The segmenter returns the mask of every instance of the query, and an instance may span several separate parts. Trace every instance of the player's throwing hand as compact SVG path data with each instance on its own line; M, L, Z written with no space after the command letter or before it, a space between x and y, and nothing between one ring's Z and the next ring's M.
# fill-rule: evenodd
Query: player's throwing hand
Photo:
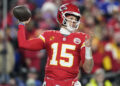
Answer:
M31 16L31 12L26 6L22 5L18 6L17 6L13 8L13 14L19 21L20 22L24 24L26 24L30 22Z

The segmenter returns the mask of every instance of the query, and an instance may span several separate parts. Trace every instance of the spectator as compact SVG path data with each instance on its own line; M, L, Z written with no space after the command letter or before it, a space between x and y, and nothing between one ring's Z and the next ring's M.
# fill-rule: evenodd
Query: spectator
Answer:
M28 77L26 83L27 86L42 86L42 82L38 80L37 79L37 75L38 77L37 71L33 68L31 69L30 70L28 74Z
M2 30L0 30L0 76L1 74L0 79L0 82L3 82L1 80L3 79L1 77L3 76L2 73L4 73L5 71L3 72L3 65L4 67L3 62L4 62L3 59L4 57L5 59L4 54L6 57L6 67L5 65L6 68L6 74L4 76L6 76L7 80L8 81L9 81L9 77L10 71L11 73L14 67L14 62L15 64L14 59L14 51L12 46L7 40L6 43L6 47L4 47L4 40L3 42L4 38L4 34ZM5 48L6 48L6 49L5 50Z
M109 80L105 80L105 73L103 69L100 69L96 70L96 71L93 78L90 79L90 82L85 86L112 86L112 84Z
M119 1L111 0L104 0L104 1L98 4L97 2L97 4L100 9L104 15L108 15L105 17L107 17L112 14L112 12L114 8L115 7L120 5Z
M9 83L10 86L25 86L25 85L20 79L16 79L14 76L14 78L10 78Z
M113 37L113 41L107 44L106 44L105 48L106 54L106 58L104 58L104 66L106 69L112 69L112 71L115 71L113 72L118 71L120 70L120 32L115 32L117 33L114 33ZM107 62L105 61L109 61L109 63ZM111 68L109 68L109 67L110 67Z
M108 31L112 33L109 35L113 35L113 33L120 31L120 8L118 7L114 7L112 17L108 22L107 25L107 29L110 30Z
M103 54L100 49L100 47L103 45L100 45L100 41L96 38L93 39L92 48L92 52L94 53L92 53L94 61L94 66L92 72L93 73L98 69L102 68L103 67L102 63L103 61Z
M11 78L9 82L9 85L12 86L17 86L17 83L15 79L13 78Z
M56 19L57 13L57 8L56 4L55 4L52 2L47 2L45 3L44 3L42 8L41 9L42 14L43 18L52 29L54 29L57 25Z

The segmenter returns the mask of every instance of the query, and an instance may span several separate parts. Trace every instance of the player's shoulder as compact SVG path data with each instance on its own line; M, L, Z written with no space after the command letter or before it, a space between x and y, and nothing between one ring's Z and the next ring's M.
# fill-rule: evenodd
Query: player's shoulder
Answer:
M82 36L83 37L87 35L86 33L82 32L76 32L75 34L79 36Z
M84 42L85 41L85 37L88 36L86 33L82 32L76 32L74 37L76 37L80 39L80 40Z
M85 41L86 36L87 36L89 35L83 32L77 32L74 34L77 34L73 37L77 37L80 41L81 39L81 44L83 44ZM82 47L83 47L84 46L82 46Z
M47 30L43 33L46 34L52 34L59 33L59 31L55 30Z
M47 30L45 31L41 34L40 35L39 37L43 39L49 39L49 37L59 35L55 33L59 33L59 31L55 30Z

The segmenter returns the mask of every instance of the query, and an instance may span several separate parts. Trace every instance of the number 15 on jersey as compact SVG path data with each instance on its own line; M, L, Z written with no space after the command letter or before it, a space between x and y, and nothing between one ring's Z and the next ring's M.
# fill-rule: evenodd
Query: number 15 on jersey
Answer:
M56 65L57 66L59 62L60 66L67 67L72 67L73 66L74 58L73 54L71 53L67 53L66 50L71 50L75 51L76 46L74 45L66 44L62 44L60 54L60 58L67 58L69 60L67 61L66 61L62 59L60 59L58 62L57 57L58 52L57 54L58 51L58 48L59 44L58 43L54 43L51 45L52 51L53 49L52 57L50 61L50 65Z

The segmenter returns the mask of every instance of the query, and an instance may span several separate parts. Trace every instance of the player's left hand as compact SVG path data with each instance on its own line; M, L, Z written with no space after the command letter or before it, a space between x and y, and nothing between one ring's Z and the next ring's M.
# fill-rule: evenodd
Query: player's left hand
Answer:
M89 37L87 36L85 36L85 47L91 47L93 38L94 37L94 33L90 32Z

